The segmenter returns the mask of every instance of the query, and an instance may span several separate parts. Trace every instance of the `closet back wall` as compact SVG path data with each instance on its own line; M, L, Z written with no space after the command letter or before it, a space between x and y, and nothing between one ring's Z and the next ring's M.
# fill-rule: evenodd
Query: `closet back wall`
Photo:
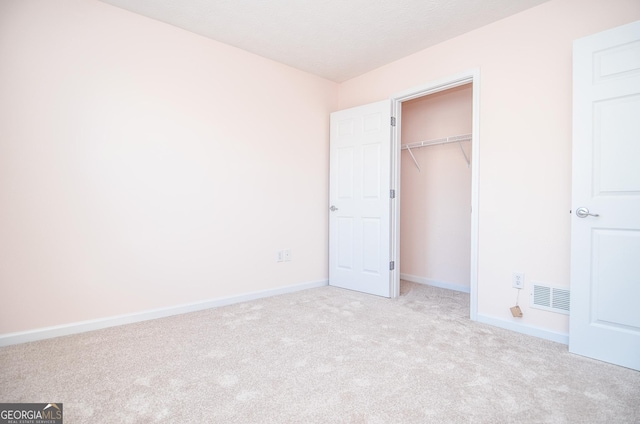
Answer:
M471 172L458 143L447 144L411 149L421 168L420 172L407 150L402 150L401 165L401 229L400 254L401 278L413 281L469 291L470 277L470 228ZM472 121L472 85L469 84L402 103L402 115L401 139L403 145L421 141L471 133ZM462 146L470 160L471 154L471 142L462 142Z

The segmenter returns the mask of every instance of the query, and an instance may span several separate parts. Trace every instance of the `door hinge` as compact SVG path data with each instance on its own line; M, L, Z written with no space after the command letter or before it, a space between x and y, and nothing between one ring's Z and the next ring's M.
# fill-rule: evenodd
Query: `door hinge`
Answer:
M390 270L394 270L395 268L395 263L394 261L390 261L389 268Z
M395 198L395 191L396 190L392 189L390 191L390 198L393 199Z
M391 126L396 126L396 119L395 117L391 117Z

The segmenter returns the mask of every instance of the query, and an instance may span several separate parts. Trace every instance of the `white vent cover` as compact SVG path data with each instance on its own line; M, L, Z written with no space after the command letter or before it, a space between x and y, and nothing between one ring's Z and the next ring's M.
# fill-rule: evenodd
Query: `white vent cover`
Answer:
M531 307L565 314L569 314L570 306L570 290L566 288L561 288L549 286L538 283L533 283L530 295L531 299Z

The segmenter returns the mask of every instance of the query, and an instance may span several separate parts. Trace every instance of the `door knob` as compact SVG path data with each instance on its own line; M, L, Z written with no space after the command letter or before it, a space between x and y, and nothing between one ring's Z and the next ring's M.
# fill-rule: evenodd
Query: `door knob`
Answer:
M576 215L580 218L585 218L588 216L598 217L600 215L598 214L592 214L590 213L588 208L584 207L579 207L581 208L576 209Z
M338 210L338 208L333 205L330 207L330 209L333 213L334 212Z

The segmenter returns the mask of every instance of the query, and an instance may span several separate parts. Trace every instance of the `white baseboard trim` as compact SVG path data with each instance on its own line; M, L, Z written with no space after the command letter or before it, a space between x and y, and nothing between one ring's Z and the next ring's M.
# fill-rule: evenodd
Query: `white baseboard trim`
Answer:
M21 332L9 333L0 335L0 347L41 340L91 331L122 325L198 311L269 297L328 285L328 280L317 281L297 284L238 295L219 298L210 300L155 309L134 313L49 327Z
M536 337L556 342L567 345L569 344L569 334L556 332L525 324L510 321L503 319L479 313L477 315L477 322L483 323L497 327Z
M400 279L415 283L428 285L441 288L462 292L466 293L470 293L470 287L462 285L450 283L442 282L422 277L406 274L400 274Z

